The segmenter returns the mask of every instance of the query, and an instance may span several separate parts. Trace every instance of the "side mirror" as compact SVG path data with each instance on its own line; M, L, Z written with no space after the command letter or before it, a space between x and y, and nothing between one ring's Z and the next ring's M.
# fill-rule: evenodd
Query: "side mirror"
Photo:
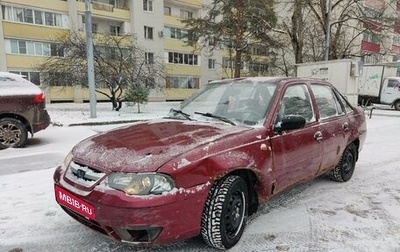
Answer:
M282 120L277 122L274 127L274 131L280 133L283 131L290 130L299 129L304 127L306 123L306 121L304 117L299 115L287 115L282 118Z

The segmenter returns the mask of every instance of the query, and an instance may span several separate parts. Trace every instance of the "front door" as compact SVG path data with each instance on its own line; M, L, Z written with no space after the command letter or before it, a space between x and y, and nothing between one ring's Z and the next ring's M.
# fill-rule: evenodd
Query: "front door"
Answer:
M385 79L385 80L382 87L381 96L381 103L388 104L390 104L398 98L400 97L400 83L399 79Z
M306 120L306 124L304 128L294 130L290 130L275 134L271 139L271 143L273 152L273 169L275 169L276 179L276 193L297 182L313 177L318 172L322 159L322 147L319 139L320 129L311 103L310 94L307 85L300 83L299 84L288 86L285 91L280 107L277 114L276 124L280 123L281 118L292 115L302 115Z

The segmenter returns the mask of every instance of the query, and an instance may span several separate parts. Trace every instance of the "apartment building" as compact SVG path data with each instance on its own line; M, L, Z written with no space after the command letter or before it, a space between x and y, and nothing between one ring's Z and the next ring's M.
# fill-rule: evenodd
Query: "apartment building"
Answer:
M131 34L135 35L136 43L146 51L146 56L150 61L156 58L162 58L166 66L167 76L162 90L152 90L149 98L153 101L176 100L182 100L188 97L197 89L212 80L233 77L233 55L228 49L222 50L198 50L185 44L188 33L181 21L186 18L193 17L200 17L202 5L209 0L92 0L90 5L92 18L92 29L94 33L110 33L116 36ZM42 1L20 0L2 0L0 16L0 71L7 71L25 75L28 79L37 84L41 84L41 75L36 69L41 62L48 57L63 57L62 53L54 41L58 36L72 32L85 32L85 0L60 0ZM381 0L365 0L364 5L371 17L370 29L366 31L354 41L355 46L354 55L359 55L358 59L366 63L390 62L399 60L400 50L400 21L394 21L391 28L385 30L385 42L381 44L384 24L376 18L384 11L386 16L396 17L400 11L400 3ZM268 62L272 60L270 51L265 45L254 43L247 48L247 52L250 56L242 65L242 76L250 76L265 75L268 71ZM45 88L48 101L54 102L61 101L70 101L81 102L89 100L89 93L87 88L78 86L65 86L53 85ZM97 100L107 100L105 96L97 94ZM359 24L353 23L354 28ZM285 11L278 12L284 15Z
M150 100L183 100L193 93L197 89L211 80L221 78L221 71L217 71L215 67L209 67L209 56L185 44L187 32L180 20L200 15L201 0L167 0L163 1L149 0L91 0L92 32L97 33L110 33L116 36L128 34L134 34L138 45L146 51L146 57L151 60L157 57L163 57L167 71L167 76L162 91L151 90ZM71 32L85 32L85 0L62 0L42 1L20 0L1 0L0 23L0 71L7 71L24 75L33 82L40 85L40 73L36 70L38 65L47 57L63 57L53 40L59 36ZM89 95L87 88L74 86L46 86L47 98L50 102L63 101L69 101L82 102L88 100ZM107 99L103 95L96 94L98 100ZM216 58L210 58L212 62Z

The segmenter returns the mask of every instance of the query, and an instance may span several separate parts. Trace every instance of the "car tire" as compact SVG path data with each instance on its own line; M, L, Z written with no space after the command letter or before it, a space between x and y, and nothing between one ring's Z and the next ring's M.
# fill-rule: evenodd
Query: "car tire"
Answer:
M394 109L399 111L400 109L400 101L396 101L394 104Z
M18 120L11 118L2 118L4 119L0 119L0 149L3 149L11 147L24 147L26 144L28 133L26 127Z
M239 176L228 176L215 184L210 191L203 211L201 225L201 234L206 243L215 248L220 249L228 249L234 246L238 242L241 237L246 224L248 209L248 194L247 185L244 179Z
M357 158L356 146L352 143L344 150L339 162L333 170L331 171L330 176L332 180L340 182L345 182L351 179L355 169L355 166Z

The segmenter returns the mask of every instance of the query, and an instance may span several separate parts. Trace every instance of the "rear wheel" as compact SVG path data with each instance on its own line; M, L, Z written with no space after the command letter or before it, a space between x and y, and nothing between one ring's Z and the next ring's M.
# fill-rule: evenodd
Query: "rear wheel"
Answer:
M354 172L357 157L356 156L356 147L352 142L344 151L340 160L336 167L331 171L330 175L331 179L336 181L343 182L349 181Z
M247 185L243 178L236 176L229 176L217 182L210 191L203 211L201 227L202 238L210 245L219 249L228 249L234 246L239 240L243 232L246 222L248 210L248 194Z
M2 118L4 119L0 119L0 149L3 149L11 147L21 147L25 146L27 139L28 134L27 130L23 124L18 120L11 118Z
M398 102L397 100L394 104L395 111L396 110L400 110L400 99Z

